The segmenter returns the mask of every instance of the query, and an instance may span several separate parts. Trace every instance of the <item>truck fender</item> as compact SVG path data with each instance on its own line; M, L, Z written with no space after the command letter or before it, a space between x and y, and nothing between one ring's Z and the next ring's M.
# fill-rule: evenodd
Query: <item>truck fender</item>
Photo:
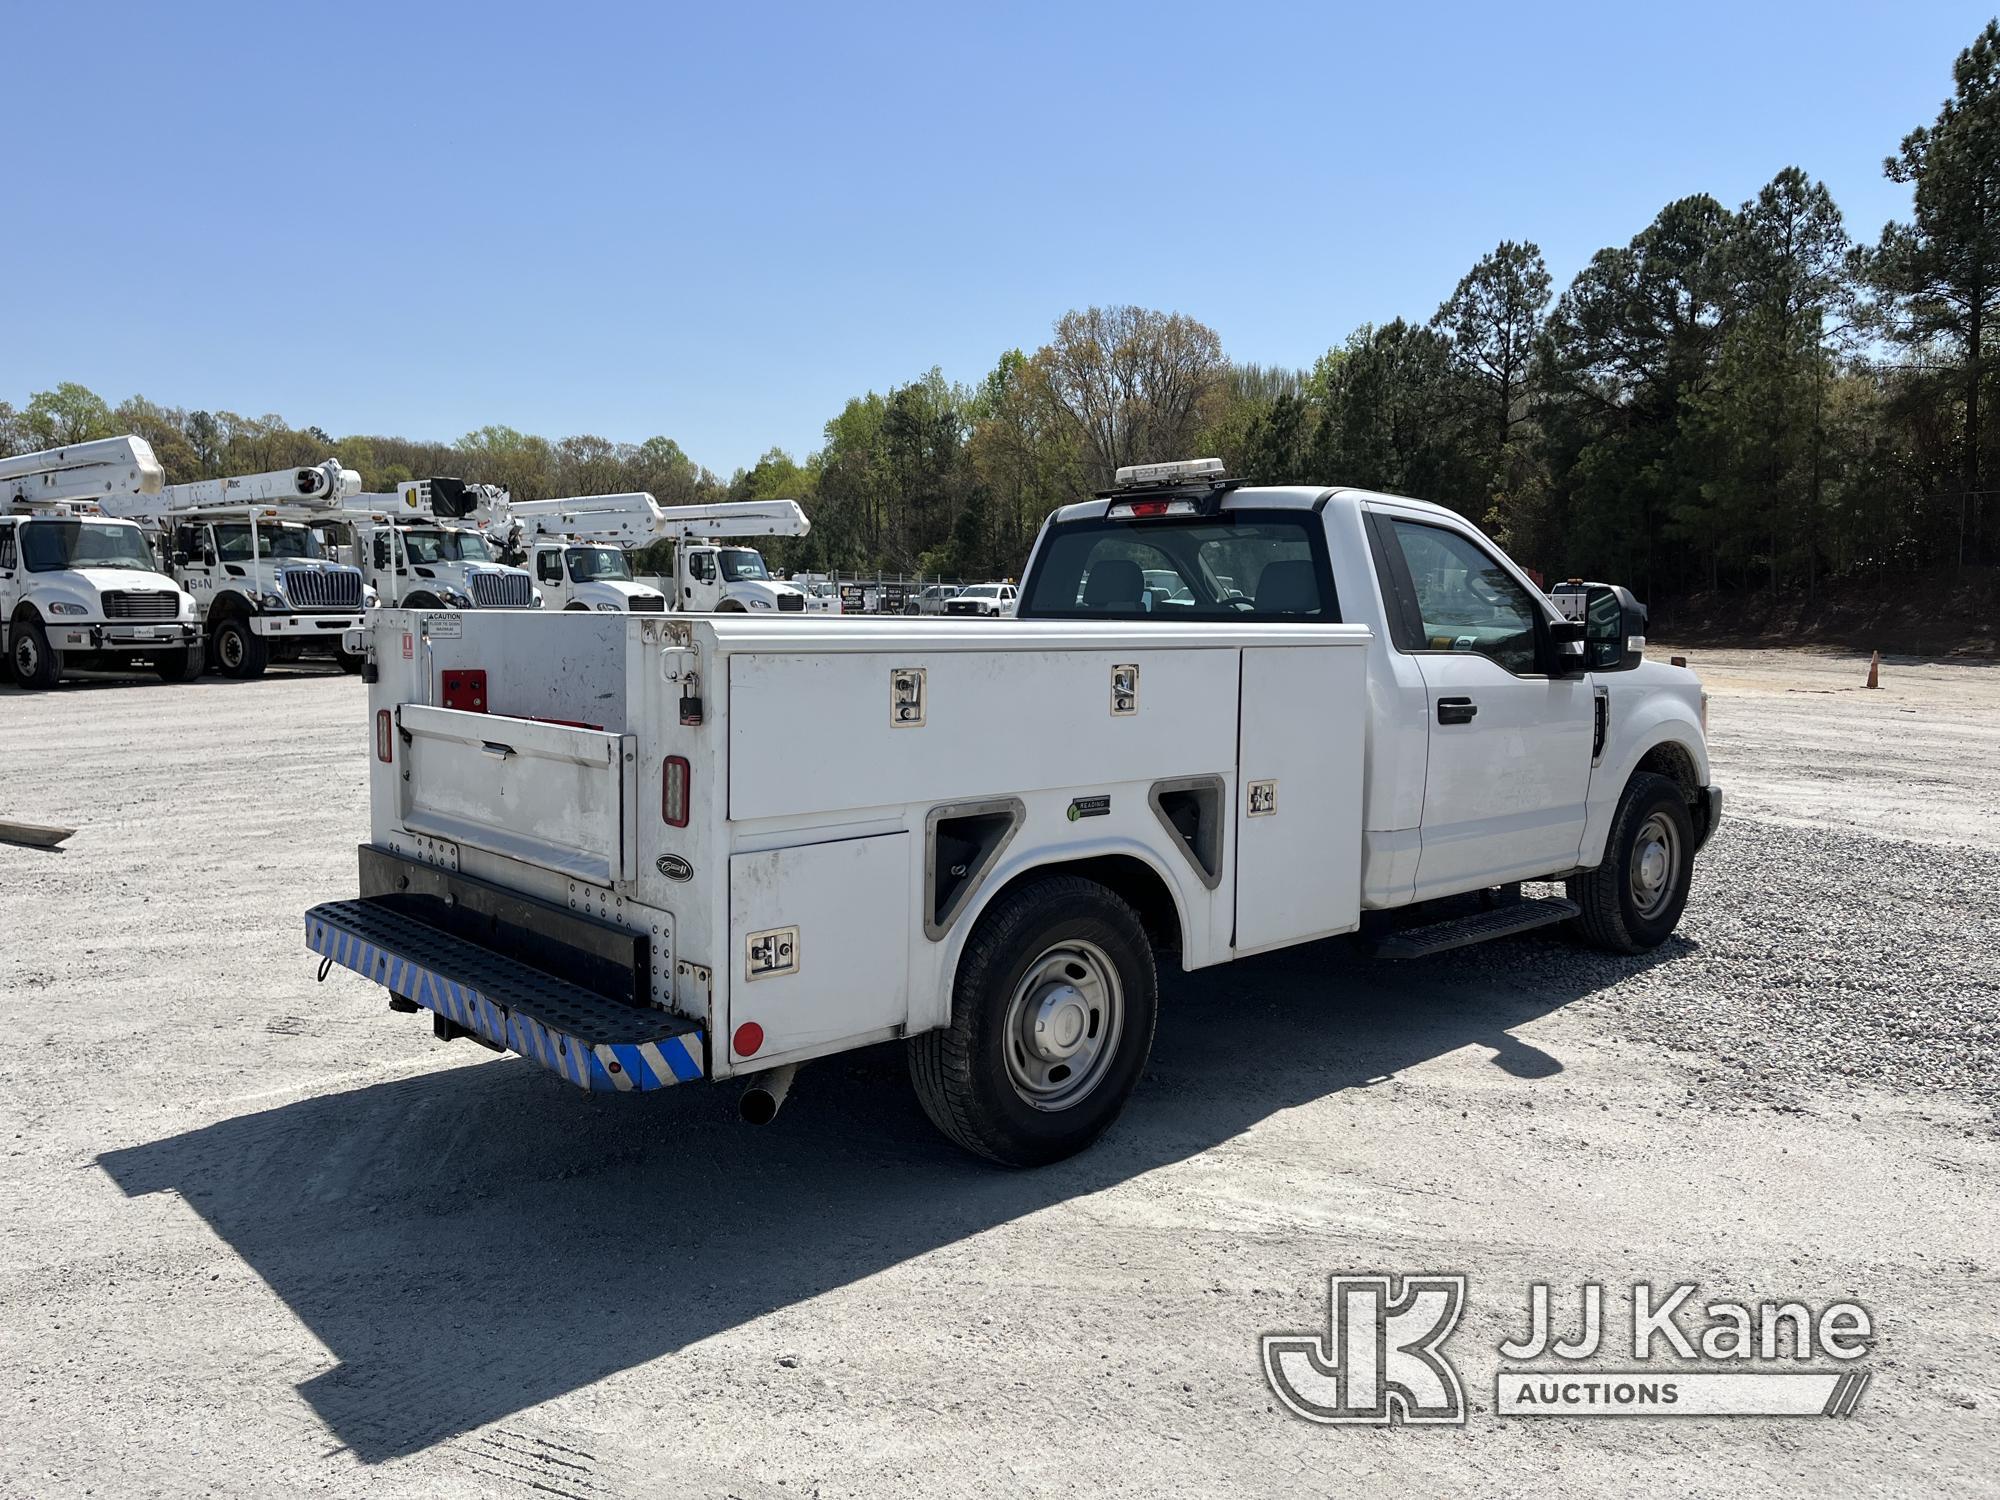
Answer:
M1678 782L1690 803L1710 776L1704 738L1696 716L1677 700L1661 695L1642 705L1633 719L1622 726L1614 724L1605 758L1592 771L1584 832L1579 852L1579 868L1591 869L1601 863L1617 807L1634 774L1642 770L1665 775Z
M1003 894L1028 879L1047 874L1072 873L1098 880L1118 893L1138 910L1156 946L1185 949L1188 938L1188 897L1179 885L1179 873L1169 869L1148 846L1132 838L1112 837L1085 843L1024 850L996 865L958 915L943 940L939 983L933 999L913 994L909 1028L913 1034L948 1022L950 994L964 946L988 907ZM933 1013L923 1014L920 1005L935 1005Z

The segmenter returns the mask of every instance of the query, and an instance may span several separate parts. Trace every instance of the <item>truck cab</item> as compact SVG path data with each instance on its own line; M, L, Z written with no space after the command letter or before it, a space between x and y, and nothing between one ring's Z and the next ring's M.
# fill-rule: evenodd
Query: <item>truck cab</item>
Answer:
M676 609L686 612L806 612L806 595L801 589L772 575L758 549L740 545L682 542L675 550Z
M335 560L315 527L325 519L317 512L274 506L201 508L170 514L167 542L176 580L195 600L203 626L208 658L222 675L242 679L261 676L271 659L294 660L311 653L329 656L345 670L358 672L362 659L342 646L343 634L362 625L366 590L360 569Z
M616 545L578 542L554 537L537 539L529 549L529 566L547 608L657 613L666 610L665 593L634 580L625 552Z
M7 674L24 688L53 688L67 668L116 668L143 658L168 682L198 677L203 667L203 643L194 598L161 571L140 525L106 515L93 504L67 502L47 505L23 505L0 517L0 649Z
M538 608L544 603L527 570L497 562L491 543L477 528L436 521L411 522L363 519L353 524L362 571L384 606L415 609Z
M1473 523L1443 506L1402 497L1326 487L1201 487L1123 498L1116 492L1056 511L1039 536L1023 579L1018 617L1024 620L1345 621L1371 629L1361 891L1363 908L1384 910L1526 880L1565 878L1600 865L1634 777L1663 778L1685 807L1689 832L1650 822L1637 867L1647 895L1629 927L1658 941L1678 915L1688 860L1720 815L1719 794L1708 784L1704 695L1692 671L1643 658L1645 611L1624 589L1597 583L1571 620Z

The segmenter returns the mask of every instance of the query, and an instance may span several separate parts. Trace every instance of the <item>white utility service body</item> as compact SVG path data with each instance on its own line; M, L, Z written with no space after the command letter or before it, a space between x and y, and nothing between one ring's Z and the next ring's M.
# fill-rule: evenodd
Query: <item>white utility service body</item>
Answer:
M972 633L943 621L383 613L373 622L371 828L359 900L326 903L306 915L310 948L389 987L396 1009L433 1009L439 1031L513 1048L586 1087L621 1090L754 1073L781 1097L796 1063L889 1038L909 1037L920 1097L946 1134L992 1159L1026 1165L1079 1150L1114 1118L1143 1066L1153 1018L1153 949L1191 969L1380 924L1450 896L1477 897L1482 910L1367 936L1384 951L1414 955L1569 918L1602 944L1633 952L1664 939L1685 900L1688 862L1718 820L1692 673L1638 660L1631 604L1614 639L1588 644L1472 526L1437 506L1351 491L1186 484L1162 490L1182 512L1099 499L1051 516L1020 587L1024 615ZM1384 544L1482 557L1471 595L1463 568L1389 569ZM1568 878L1573 899L1519 900L1519 881ZM1454 621L1451 636L1410 637L1419 610ZM1145 581L1171 565L1187 569L1188 588L1157 592ZM596 965L598 982L548 990ZM815 725L806 753L788 728Z

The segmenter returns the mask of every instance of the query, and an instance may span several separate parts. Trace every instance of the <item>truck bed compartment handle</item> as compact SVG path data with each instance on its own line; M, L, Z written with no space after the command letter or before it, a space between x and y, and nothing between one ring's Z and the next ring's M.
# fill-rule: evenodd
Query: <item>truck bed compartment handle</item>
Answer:
M512 746L503 743L491 741L484 741L481 746L484 753L503 759L513 756L517 753Z

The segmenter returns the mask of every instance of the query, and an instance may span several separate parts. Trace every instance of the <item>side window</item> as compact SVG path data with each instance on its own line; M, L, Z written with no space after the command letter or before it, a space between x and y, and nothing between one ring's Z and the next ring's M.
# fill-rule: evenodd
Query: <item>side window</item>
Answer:
M14 534L15 527L11 526L0 527L0 570L11 570L15 567L16 549Z
M560 584L562 579L561 552L550 549L537 552L537 570L540 580L545 583Z
M1532 675L1539 670L1537 626L1541 616L1525 588L1470 538L1445 528L1393 518L1390 528L1407 568L1421 622L1420 650L1473 652L1485 655L1515 675Z
M708 582L713 580L715 575L715 553L706 551L702 551L693 554L690 559L689 574L698 581Z

